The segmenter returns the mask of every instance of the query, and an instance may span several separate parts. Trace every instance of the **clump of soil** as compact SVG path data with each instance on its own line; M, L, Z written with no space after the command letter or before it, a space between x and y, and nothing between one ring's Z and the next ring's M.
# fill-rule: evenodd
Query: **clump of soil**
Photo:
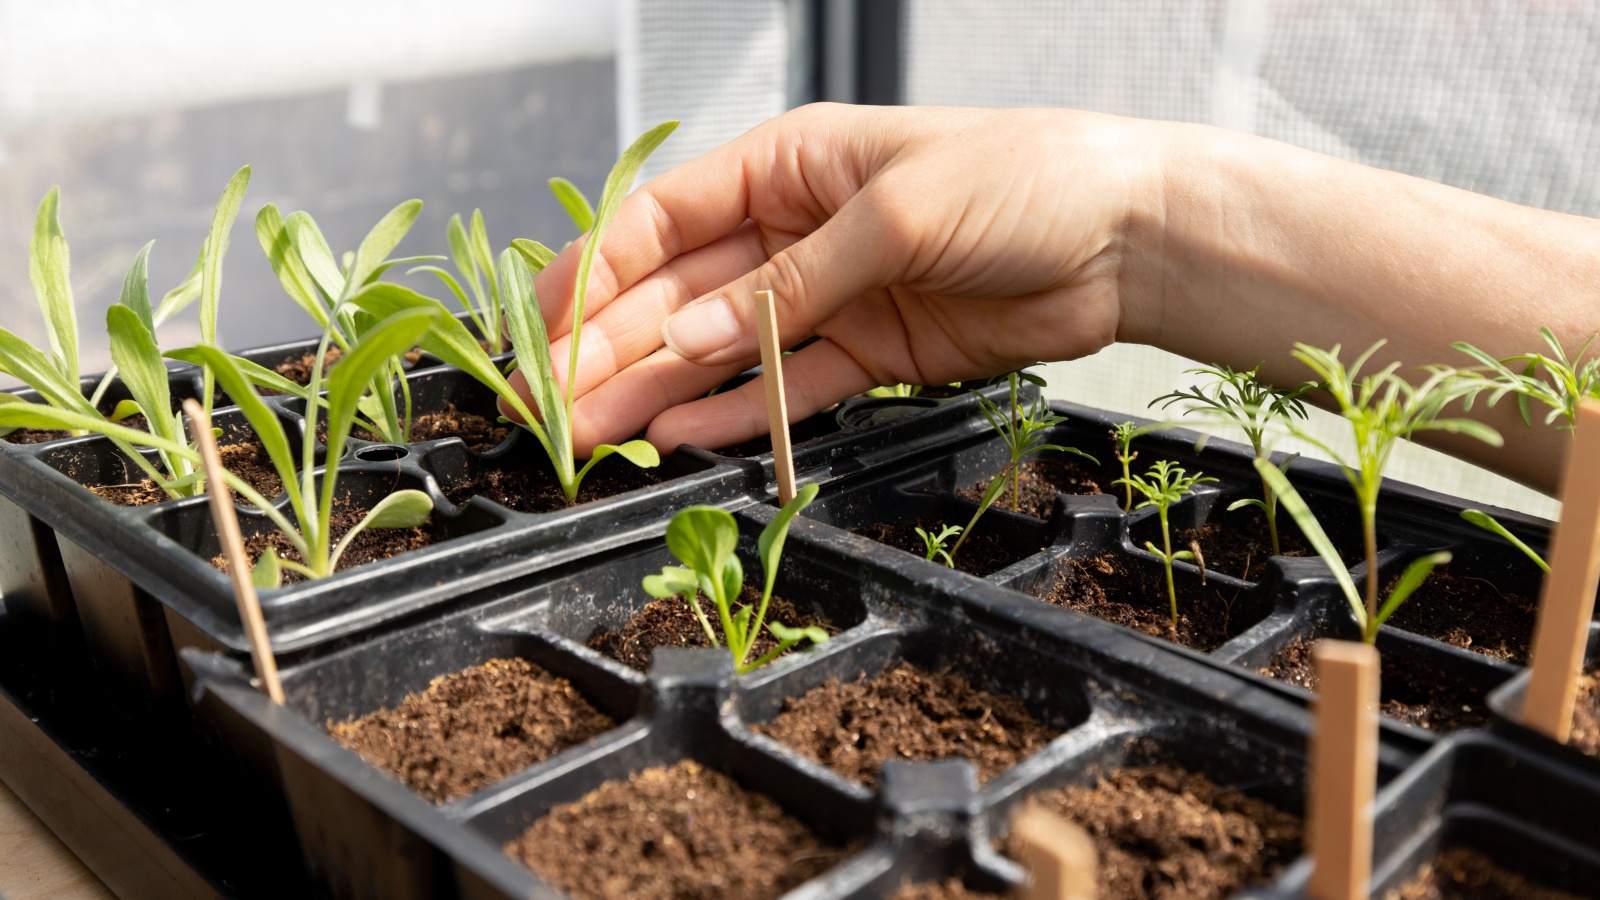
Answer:
M1485 579L1453 576L1444 568L1431 573L1420 588L1387 620L1389 625L1495 658L1526 665L1537 614L1537 603L1518 594L1500 591L1493 583Z
M848 777L872 787L885 760L919 761L964 757L976 764L981 782L995 777L1046 746L1059 733L1036 720L1016 697L974 689L961 675L952 672L932 673L903 662L877 676L843 683L836 679L797 698L786 698L781 714L771 722L753 728Z
M669 767L647 769L625 781L610 781L574 803L559 805L506 845L505 852L554 886L576 898L762 898L777 897L830 868L850 851L829 845L764 795L745 790L730 778L689 760Z
M1462 848L1448 848L1439 853L1411 881L1384 894L1384 900L1578 900L1578 895L1545 887L1518 874L1500 868L1481 854Z
M435 515L422 525L408 528L367 528L362 530L347 548L334 568L340 571L426 547L450 537ZM275 549L279 557L299 562L301 558L287 537L277 529L244 538L245 550L253 565L269 545ZM330 546L335 546L345 533L365 516L365 510L334 511L330 521ZM211 559L212 565L226 573L229 567L225 555L217 555ZM303 579L298 573L284 570L283 584L291 584Z
M431 801L440 802L467 795L612 728L615 722L592 706L566 679L557 677L521 658L497 659L433 680L424 692L407 696L398 706L327 726L333 738Z
M980 578L1005 568L1026 556L1012 553L993 533L986 533L980 518L978 530L962 544L960 551L955 557L956 569ZM926 544L915 529L920 526L926 531L936 534L940 529L940 523L919 520L899 523L874 523L851 531L921 558L926 558ZM946 551L954 548L956 537L946 542Z
M1213 651L1260 620L1269 611L1264 601L1239 588L1200 586L1181 578L1178 582L1178 626L1173 627L1164 574L1160 569L1131 565L1129 560L1113 553L1094 558L1068 560L1041 600L1204 652Z
M249 440L218 447L223 467L252 486L265 498L270 500L283 492L282 483L263 445L259 440ZM163 502L172 498L154 481L147 478L136 483L109 485L91 485L89 490L114 505L126 507L137 507ZM243 502L235 490L233 494L235 501Z
M1569 745L1588 755L1600 757L1600 669L1590 669L1580 676Z
M586 643L590 648L638 671L648 671L653 650L659 647L710 648L704 628L681 597L654 599L619 628L595 632ZM766 622L775 621L790 627L821 626L831 634L839 631L832 623L821 617L803 615L788 601L774 594L769 603ZM714 603L702 595L698 599L720 643L725 647L725 635ZM753 662L779 644L764 627L748 657ZM736 608L760 603L760 591L746 584L736 602ZM803 643L786 651L784 656L808 645Z
M508 466L484 469L475 475L444 487L445 497L458 508L473 497L481 496L514 511L528 513L556 512L570 508L553 473L545 467L525 468ZM581 482L577 500L579 504L595 501L659 483L659 478L653 470L642 469L618 457L598 464Z
M970 900L970 898L997 898L1005 895L973 890L965 885L959 878L950 878L941 883L929 882L903 885L891 896L891 900Z
M1490 717L1482 691L1461 684L1427 667L1407 663L1403 656L1382 653L1380 675L1380 710L1383 715L1430 730L1445 732L1485 726ZM1315 640L1301 638L1280 650L1260 673L1314 691L1318 689L1312 655Z
M1112 770L1093 786L1073 786L1036 795L1031 800L1085 828L1095 843L1098 859L1098 895L1102 900L1227 897L1241 887L1269 880L1300 853L1303 825L1298 818L1236 790L1219 786L1200 775L1166 765ZM1002 851L1014 859L1021 856L1020 840L1012 834L1002 842Z
M448 403L445 410L435 413L429 413L414 417L409 436L412 443L440 440L452 437L460 437L469 449L479 452L488 452L503 443L510 436L510 427L485 416L458 409L454 403Z
M1086 465L1064 459L1034 459L1023 463L1019 470L1018 511L1040 519L1047 519L1053 510L1057 495L1061 493L1081 495L1113 494L1118 488L1110 482L1116 477L1097 472ZM957 495L978 502L994 479L988 478L959 489ZM995 508L1013 509L1011 500L1012 486L1009 479L995 502Z
M0 438L6 442L21 445L28 445L44 443L66 439L72 435L69 431L62 429L44 429L22 428L13 431Z

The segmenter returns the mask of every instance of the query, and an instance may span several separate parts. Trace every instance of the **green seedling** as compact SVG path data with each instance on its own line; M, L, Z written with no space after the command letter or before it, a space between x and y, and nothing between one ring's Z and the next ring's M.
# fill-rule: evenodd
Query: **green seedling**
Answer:
M1152 542L1146 541L1146 548L1163 560L1169 598L1171 622L1174 629L1178 627L1179 617L1173 567L1174 560L1195 561L1195 553L1189 550L1172 551L1168 513L1171 505L1192 493L1195 485L1218 480L1197 472L1191 475L1171 460L1159 460L1146 474L1116 481L1124 484L1144 497L1137 509L1153 506L1157 509L1163 541L1162 547L1158 549Z
M1131 464L1139 456L1131 447L1133 440L1144 435L1160 430L1162 426L1158 423L1138 425L1131 421L1125 421L1114 426L1111 435L1114 446L1114 454L1121 467L1123 477L1113 482L1125 485L1123 513L1132 512L1134 488L1131 483Z
M1164 410L1181 401L1189 402L1186 412L1199 413L1212 422L1235 427L1244 431L1257 459L1270 459L1270 452L1264 445L1266 433L1270 430L1285 431L1291 419L1306 419L1306 412L1301 396L1316 385L1308 381L1287 392L1260 381L1258 375L1263 362L1249 371L1237 371L1225 366L1205 366L1188 370L1189 374L1209 376L1209 383L1171 392L1151 402ZM1277 506L1275 495L1263 480L1261 499L1249 498L1237 501L1228 507L1229 511L1252 506L1261 510L1268 526L1273 556L1281 552L1276 516ZM1284 472L1293 460L1293 455L1279 465Z
M1484 388L1482 380L1448 367L1436 366L1425 370L1426 377L1415 387L1398 374L1398 362L1364 376L1359 371L1383 344L1380 340L1347 367L1339 358L1340 346L1325 351L1298 343L1293 355L1306 364L1321 380L1319 386L1330 394L1351 431L1354 453L1339 452L1315 435L1291 422L1291 433L1313 444L1340 466L1357 499L1368 575L1363 599L1357 597L1343 563L1297 492L1292 505L1283 492L1291 486L1286 476L1274 466L1258 458L1255 467L1310 542L1314 527L1321 540L1312 543L1346 591L1366 642L1375 641L1379 626L1419 586L1434 566L1448 561L1448 554L1433 554L1414 561L1380 609L1377 555L1377 505L1383 476L1397 442L1428 430L1467 435L1496 447L1503 441L1493 428L1471 419L1442 417L1446 406L1457 399L1465 401Z
M355 251L345 253L338 262L318 226L309 214L299 210L284 218L275 205L269 204L258 213L255 224L257 238L285 292L315 322L323 336L313 363L311 381L321 384L327 351L335 345L345 356L355 351L380 319L348 302L355 293L374 283L393 266L440 259L433 256L387 258L411 228L422 208L421 200L409 200L389 211L365 236ZM389 443L409 443L413 406L402 360L410 348L403 348L372 373L368 391L362 397L351 427L361 427ZM308 408L321 402L310 385L301 386L262 366L235 357L235 365L251 385L271 388L304 399Z
M960 526L943 525L937 533L931 533L918 526L913 528L923 542L925 549L925 559L930 562L942 559L947 567L954 568L954 561L950 552L946 549L949 541L961 534L964 529Z
M187 447L181 413L174 412L167 372L155 335L157 327L198 298L201 336L215 340L222 265L231 228L251 174L247 165L230 179L215 210L208 235L190 275L152 307L146 274L153 241L139 250L124 280L120 300L108 310L106 322L113 364L88 398L81 391L77 322L69 276L69 250L59 223L59 189L52 189L38 208L30 251L30 273L44 318L51 348L48 356L6 329L0 329L0 369L34 388L50 409L72 414L59 424L39 427L63 428L74 434L98 433L107 437L173 499L203 492L204 480L195 477L194 460L189 454L158 451L155 464L138 452L118 424L137 414L144 414L149 432L170 446ZM119 374L130 395L107 416L98 407L107 388ZM25 406L14 395L0 394L0 402ZM0 434L22 425L0 426ZM13 407L12 416L25 414Z
M624 153L607 177L595 221L581 252L574 285L569 356L565 386L556 381L550 342L531 279L555 257L554 251L532 240L519 239L502 254L497 265L506 322L534 403L528 405L462 323L447 313L438 301L397 285L378 283L364 288L352 300L373 316L388 316L405 309L425 308L443 312L420 342L422 348L468 373L497 394L519 416L521 426L533 434L550 457L567 503L576 503L581 482L594 465L615 454L644 469L660 464L659 454L650 443L638 439L619 445L600 445L581 469L576 465L570 427L586 293L595 255L611 222L645 159L678 125L668 121L643 134Z
M801 642L824 643L829 636L819 625L793 628L766 619L786 537L794 517L816 497L817 485L807 485L796 494L763 530L757 544L764 575L764 584L759 605L735 606L744 584L744 570L737 556L738 526L732 515L714 506L693 506L676 513L666 531L667 546L683 566L665 566L659 575L645 576L642 586L651 596L662 599L681 596L693 612L713 647L724 646L698 598L702 594L711 600L739 674L759 668ZM752 662L750 656L764 626L778 645Z
M1522 552L1547 575L1551 568L1541 555L1488 514L1476 509L1467 509L1459 513L1462 519L1474 525L1499 536Z
M496 355L506 350L500 280L481 210L474 209L470 221L470 230L464 226L460 214L452 215L447 227L447 239L451 256L457 271L456 276L435 265L425 265L408 270L407 275L422 272L434 274L457 299L486 344L486 352ZM470 292L463 288L463 281Z
M901 384L875 387L865 392L865 397L882 399L903 398L909 398L919 396L922 390L921 386Z

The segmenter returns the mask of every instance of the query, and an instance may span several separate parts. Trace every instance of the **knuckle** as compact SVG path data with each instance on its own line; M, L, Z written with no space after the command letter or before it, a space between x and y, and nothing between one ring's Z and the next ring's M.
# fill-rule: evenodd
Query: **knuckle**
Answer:
M793 252L787 249L773 255L761 270L755 290L772 290L776 307L785 322L792 322L803 315L808 306L807 286L802 267Z
M663 258L670 259L676 258L684 249L682 230L675 219L661 201L652 193L641 191L640 195L643 202Z

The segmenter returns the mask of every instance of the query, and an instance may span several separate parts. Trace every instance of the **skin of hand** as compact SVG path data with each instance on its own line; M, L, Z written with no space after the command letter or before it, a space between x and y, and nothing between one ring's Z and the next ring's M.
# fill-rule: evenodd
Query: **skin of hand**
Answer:
M1501 357L1536 347L1541 323L1574 347L1600 325L1600 222L1523 207L1227 130L1070 111L879 108L818 104L777 117L730 143L647 183L625 200L595 259L581 338L573 432L577 455L641 431L663 452L685 443L719 448L766 432L763 387L759 380L706 398L705 393L758 361L753 292L774 290L784 347L817 337L785 362L791 421L882 383L934 384L995 375L1031 362L1083 357L1115 341L1149 343L1196 359L1246 368L1265 360L1268 379L1294 385L1308 375L1288 354L1295 340L1327 348L1341 342L1348 360L1382 337L1390 341L1373 363L1466 363L1448 345L1462 339ZM1562 437L1550 428L1526 429L1508 402L1479 415L1507 436L1504 450L1443 439L1446 448L1548 491L1554 484ZM578 241L562 252L534 281L559 360L566 359Z

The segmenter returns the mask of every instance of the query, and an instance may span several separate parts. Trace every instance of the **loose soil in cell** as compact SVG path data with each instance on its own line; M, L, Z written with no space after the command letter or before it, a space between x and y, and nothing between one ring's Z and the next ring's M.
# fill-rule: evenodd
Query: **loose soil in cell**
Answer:
M1423 867L1414 879L1384 895L1384 900L1579 900L1578 895L1545 887L1518 874L1499 868L1484 856L1463 848L1448 848Z
M1135 566L1130 560L1114 553L1091 559L1068 560L1041 600L1204 652L1213 651L1260 620L1269 611L1261 600L1241 588L1201 586L1180 578L1178 582L1179 625L1173 628L1164 573L1155 567Z
M1025 462L1020 468L1020 487L1017 511L1044 520L1051 515L1057 495L1061 493L1080 495L1113 494L1118 488L1111 483L1115 476L1097 472L1084 463L1063 459L1038 459ZM992 477L961 488L957 492L960 496L978 502L992 482ZM1006 485L995 502L995 508L1013 509L1011 500L1012 488L1009 477Z
M592 706L565 678L559 678L520 658L496 659L434 680L425 691L407 696L398 706L327 726L332 738L436 803L467 795L612 728L615 722Z
M1600 669L1590 669L1579 678L1573 723L1568 744L1587 755L1600 757Z
M450 537L437 516L432 516L423 525L409 528L366 528L359 533L340 558L334 570L341 571L427 547ZM300 562L300 556L286 536L274 529L245 538L245 549L253 565L268 546L274 547L281 558ZM335 546L345 533L365 516L365 510L335 511L330 520L330 546ZM211 561L213 566L226 573L229 568L225 556L216 555ZM283 574L283 584L291 584L303 579L299 574L285 570Z
M981 518L974 534L964 543L955 558L956 569L978 577L983 577L1005 568L1025 557L1009 550L1002 541L991 532L987 532ZM874 523L851 531L921 558L926 558L926 546L915 530L919 526L931 533L938 533L941 523L919 520L899 523ZM956 539L951 539L945 547L952 550ZM957 524L965 526L963 521L942 524Z
M1302 837L1301 819L1238 791L1216 785L1200 775L1165 765L1113 770L1092 786L1073 786L1036 795L1031 800L1085 828L1094 842L1098 858L1098 897L1102 900L1171 900L1227 897L1242 887L1268 881L1299 854ZM1020 839L1009 835L1002 843L1002 851L1012 858L1021 857Z
M409 433L409 444L458 437L473 451L486 452L500 445L510 436L510 427L480 414L459 410L453 403L448 403L444 411L414 415ZM384 438L363 428L356 428L350 433L353 438L383 444ZM325 445L327 437L327 423L325 419L318 419L318 437Z
M303 386L309 384L316 357L315 351L312 350L286 360L273 367L274 372L288 380ZM323 373L326 374L342 355L341 349L336 346L329 348L323 356ZM258 388L258 393L265 395L276 395L282 393L269 388Z
M504 851L559 889L577 898L740 898L744 900L776 897L831 868L850 851L829 845L764 795L744 790L729 777L686 760L670 767L646 769L626 781L611 781L574 803L558 805L507 845Z
M542 465L537 468L523 468L521 463L506 460L501 467L489 468L444 487L445 497L459 508L474 496L481 496L516 512L535 513L557 512L570 508L553 473ZM595 501L659 483L659 477L654 470L641 469L619 457L601 462L581 481L578 504Z
M702 648L711 646L704 629L681 596L653 600L620 628L596 632L587 642L590 648L638 671L647 671L653 651L658 647ZM839 630L825 618L801 615L793 605L775 594L769 602L766 622L775 621L790 627L821 626L831 634ZM720 642L726 641L714 603L702 596L698 600ZM748 659L753 662L779 644L764 627ZM737 607L760 603L760 591L746 584L737 601ZM783 655L794 652L796 648L792 648Z
M885 760L925 761L964 756L977 766L980 781L990 780L1046 746L1059 732L1037 721L1015 696L978 691L956 672L930 673L903 662L877 676L844 683L834 680L797 698L786 699L782 713L771 722L753 728L852 779L872 786Z
M969 889L959 878L951 878L939 883L932 882L904 885L891 896L891 900L981 900L981 898L997 898L1003 895Z
M1381 657L1380 682L1380 710L1382 714L1412 725L1441 732L1485 726L1491 718L1481 691L1458 683L1447 675L1428 667L1408 663L1402 655L1384 653ZM1300 639L1280 650L1260 673L1314 691L1318 689L1312 656L1315 640Z
M254 487L263 497L270 500L283 492L282 483L264 447L258 440L223 445L219 449L224 468ZM128 507L144 506L173 499L152 479L144 479L137 483L109 485L92 485L88 489L114 505ZM237 492L233 492L236 502L243 502Z
M66 439L73 436L70 431L63 429L43 429L21 428L0 437L0 441L21 445L32 445ZM147 420L143 414L135 414L119 421L116 424L139 431L148 431Z
M1191 541L1199 543L1206 570L1257 583L1264 577L1269 559L1273 556L1270 531L1262 514L1257 510L1251 509L1248 518L1241 520L1230 517L1223 522L1211 522L1200 528L1174 531L1175 546L1188 546ZM1286 516L1280 516L1280 556L1297 557L1312 555L1312 552L1293 529Z
M1537 603L1515 593L1502 592L1487 579L1452 576L1447 570L1436 570L1387 622L1391 626L1477 652L1494 658L1526 665L1537 614Z

